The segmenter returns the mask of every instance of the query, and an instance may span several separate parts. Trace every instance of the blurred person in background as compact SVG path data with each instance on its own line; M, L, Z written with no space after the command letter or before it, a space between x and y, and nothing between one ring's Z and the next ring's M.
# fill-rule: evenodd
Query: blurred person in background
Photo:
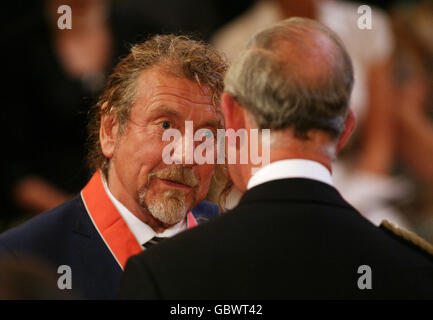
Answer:
M57 272L58 270L34 257L27 256L23 256L19 261L15 260L0 259L0 300L55 300L80 299L80 295L74 287L69 290L59 290L58 282L61 275ZM60 279L61 284L63 279Z
M411 179L415 189L414 198L402 208L411 218L418 233L433 242L433 80L433 3L429 1L419 1L417 2L404 2L392 8L391 15L396 37L396 46L393 57L394 65L393 71L398 103L394 109L397 129L397 141L396 145L399 158L399 165L398 169Z
M386 14L379 9L372 7L372 30L358 29L358 7L362 4L348 1L320 0L259 0L249 10L217 32L213 38L213 42L217 48L226 53L230 60L234 58L252 35L257 31L275 22L288 17L297 16L315 19L325 24L339 35L346 47L353 62L356 82L351 100L351 107L357 115L358 126L353 140L335 164L334 177L337 188L347 200L355 206L367 218L378 225L384 218L410 229L410 223L389 203L408 196L410 189L405 179L391 177L395 152L395 124L393 120L395 105L392 81L392 63L391 58L394 46L394 41L389 20ZM228 206L234 206L239 199L241 193L234 191L228 201Z
M58 29L57 21L61 15L56 12L59 6L66 3L62 1L50 0L39 4L36 10L23 19L12 24L6 34L7 40L4 44L7 58L6 69L9 75L4 103L7 107L2 110L2 115L6 121L3 129L9 138L6 145L9 152L2 165L4 194L6 199L11 200L12 225L18 223L32 215L52 208L69 199L79 191L90 175L85 162L85 152L87 113L96 96L101 90L107 75L116 60L115 40L110 26L108 1L100 0L76 0L67 2L72 8L72 29ZM26 212L25 216L18 215Z

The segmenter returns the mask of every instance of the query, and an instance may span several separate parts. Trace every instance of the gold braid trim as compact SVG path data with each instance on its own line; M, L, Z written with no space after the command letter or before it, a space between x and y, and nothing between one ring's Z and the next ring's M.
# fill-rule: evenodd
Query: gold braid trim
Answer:
M419 236L412 232L402 229L397 226L386 220L383 220L380 226L390 231L397 236L404 239L405 240L420 248L424 251L433 256L433 245L428 242Z

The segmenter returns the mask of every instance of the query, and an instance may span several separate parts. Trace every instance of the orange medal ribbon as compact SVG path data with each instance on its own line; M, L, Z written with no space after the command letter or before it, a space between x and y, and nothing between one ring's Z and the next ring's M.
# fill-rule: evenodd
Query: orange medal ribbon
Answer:
M111 201L104 188L99 169L93 176L86 186L81 190L81 196L87 211L95 227L102 238L115 259L123 270L127 261L130 257L143 251L143 249L136 239L124 220ZM188 228L195 227L198 223L190 211L187 215L187 224Z

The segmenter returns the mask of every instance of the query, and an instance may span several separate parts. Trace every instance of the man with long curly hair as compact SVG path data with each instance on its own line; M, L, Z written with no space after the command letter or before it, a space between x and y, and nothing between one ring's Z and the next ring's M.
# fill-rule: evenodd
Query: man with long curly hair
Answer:
M128 258L159 242L218 214L218 207L204 200L208 192L216 166L211 163L200 164L181 160L169 165L163 159L163 151L169 143L162 138L167 129L177 129L182 135L182 142L189 143L185 136L186 121L192 121L195 130L203 129L215 132L224 125L219 106L219 98L223 88L223 77L227 67L224 59L210 46L184 36L160 35L132 47L130 53L115 68L107 83L104 91L94 108L89 126L89 163L95 174L77 197L0 236L0 248L11 255L30 254L44 258L57 267L67 265L72 280L68 286L78 290L84 298L113 298L117 296L119 279Z

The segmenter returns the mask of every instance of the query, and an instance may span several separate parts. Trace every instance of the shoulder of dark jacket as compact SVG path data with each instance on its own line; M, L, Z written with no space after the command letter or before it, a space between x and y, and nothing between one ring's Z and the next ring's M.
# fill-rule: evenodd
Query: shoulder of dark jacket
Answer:
M413 232L403 229L387 220L383 220L380 225L380 228L388 232L387 233L401 241L404 242L416 250L422 253L426 256L433 262L433 245Z

